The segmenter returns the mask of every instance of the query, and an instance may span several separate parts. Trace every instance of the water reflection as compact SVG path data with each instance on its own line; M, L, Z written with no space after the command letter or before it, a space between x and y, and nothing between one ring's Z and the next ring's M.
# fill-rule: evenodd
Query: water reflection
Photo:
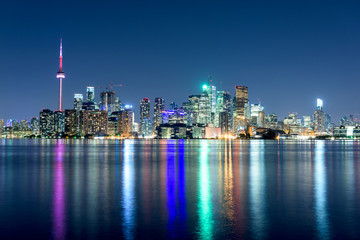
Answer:
M178 182L179 182L178 186L178 190L179 194L178 193L179 204L178 209L179 207L179 218L180 224L179 229L185 229L186 219L186 201L185 192L186 188L185 169L185 165L184 150L185 152L184 140L179 140L178 145Z
M314 184L315 206L315 210L317 227L318 237L320 239L330 239L329 224L327 209L327 200L326 171L324 155L325 153L325 141L316 141L315 146L315 157L314 176L315 186Z
M199 191L198 209L199 219L199 239L213 239L213 217L211 197L211 182L209 172L208 158L209 150L208 141L203 140L199 143L201 144L200 150L199 165L199 183L198 181Z
M225 142L225 149L224 170L224 190L225 214L227 218L230 222L234 221L234 209L233 190L234 189L233 182L233 176L232 155L232 151L231 146L232 145L227 142Z
M178 142L173 140L167 140L167 196L168 218L168 229L170 238L177 238L185 233L181 230L185 228L186 218L185 180L184 152L184 143L182 139ZM178 148L176 147L176 143L178 143ZM178 162L177 160L176 156L178 157Z
M174 227L176 219L177 214L176 199L176 176L175 155L175 141L173 140L168 140L167 143L167 182L166 186L167 190L167 196L168 218L168 228L170 228L170 234L174 235L174 231L172 231Z
M277 143L272 141L162 140L129 140L101 141L37 140L30 144L21 140L0 141L0 230L0 239L24 239L28 236L38 239L161 239L285 239L291 237L302 239L356 239L360 232L360 215L359 158L360 146L358 142L322 141L297 142L281 141Z
M264 158L264 141L256 140L251 141L250 148L250 168L249 172L250 202L250 208L252 224L252 233L254 239L262 239L266 238L266 229L267 225L266 216L266 176Z
M134 217L135 213L135 197L134 186L135 176L134 172L133 151L133 140L124 140L124 149L123 172L123 179L122 183L123 189L123 227L124 235L125 239L134 239L133 233L134 235L135 221Z
M66 230L65 217L65 191L64 180L63 155L65 150L65 146L62 140L58 140L56 147L55 157L54 174L54 179L53 184L54 182L53 215L53 225L54 239L60 240L65 239Z

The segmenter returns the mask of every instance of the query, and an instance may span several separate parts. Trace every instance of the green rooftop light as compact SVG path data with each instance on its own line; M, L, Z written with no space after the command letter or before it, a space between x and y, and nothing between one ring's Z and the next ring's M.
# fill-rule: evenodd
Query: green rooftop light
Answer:
M203 89L207 89L208 86L205 84L203 85Z

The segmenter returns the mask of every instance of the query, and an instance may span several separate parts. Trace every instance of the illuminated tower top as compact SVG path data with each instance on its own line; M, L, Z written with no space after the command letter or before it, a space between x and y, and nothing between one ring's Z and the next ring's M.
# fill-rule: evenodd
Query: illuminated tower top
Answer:
M323 110L323 103L322 99L319 99L318 97L317 102L317 110Z
M57 72L57 76L55 77L60 78L65 78L65 75L63 71L62 62L62 57L63 59L62 52L62 37L60 40L60 48L59 63L59 71Z

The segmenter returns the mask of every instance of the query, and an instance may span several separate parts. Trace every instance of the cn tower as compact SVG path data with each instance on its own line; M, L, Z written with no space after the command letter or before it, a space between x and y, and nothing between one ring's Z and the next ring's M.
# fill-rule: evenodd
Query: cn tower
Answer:
M56 76L59 80L59 111L62 111L62 81L65 77L65 73L63 72L62 63L62 37L60 40L60 48L59 65L59 71L58 71Z

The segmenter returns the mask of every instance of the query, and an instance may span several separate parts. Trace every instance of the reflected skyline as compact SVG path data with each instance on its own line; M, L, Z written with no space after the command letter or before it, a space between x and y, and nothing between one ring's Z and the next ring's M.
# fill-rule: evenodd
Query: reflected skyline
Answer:
M198 208L199 216L199 239L213 239L213 221L212 204L211 184L208 161L209 148L207 140L201 140L200 143L201 144L199 162L199 178L198 182L199 192Z
M267 237L266 232L267 223L266 218L267 205L266 207L266 184L265 180L266 176L265 167L264 156L265 152L264 147L264 140L260 141L252 141L250 147L250 160L249 178L250 200L250 207L253 231L252 229L254 239L264 239Z
M134 180L135 182L134 176L133 147L133 140L124 140L124 149L123 172L123 182L122 180L123 188L123 214L124 218L123 222L124 238L127 239L133 239L134 230L135 226L134 212L136 207L134 200L135 199L134 192Z
M54 239L59 240L66 239L66 225L65 220L66 222L65 210L66 202L64 180L63 158L65 147L62 140L58 140L56 150L56 156L54 172L54 196L53 205L54 211L53 209L54 217Z
M360 188L356 183L360 176L358 161L360 146L357 142L323 141L290 142L255 140L251 141L211 140L188 141L184 140L113 140L80 141L66 140L8 140L0 142L0 219L4 224L0 225L0 239L23 239L25 235L32 234L38 238L55 239L109 238L140 239L155 236L160 239L179 238L220 239L270 239L291 238L295 234L301 239L356 239L360 234L359 192Z
M314 175L315 187L314 185L315 197L316 221L317 222L318 236L319 239L330 239L329 223L327 209L327 186L326 169L324 156L325 152L324 148L326 143L322 141L315 141L315 158Z

